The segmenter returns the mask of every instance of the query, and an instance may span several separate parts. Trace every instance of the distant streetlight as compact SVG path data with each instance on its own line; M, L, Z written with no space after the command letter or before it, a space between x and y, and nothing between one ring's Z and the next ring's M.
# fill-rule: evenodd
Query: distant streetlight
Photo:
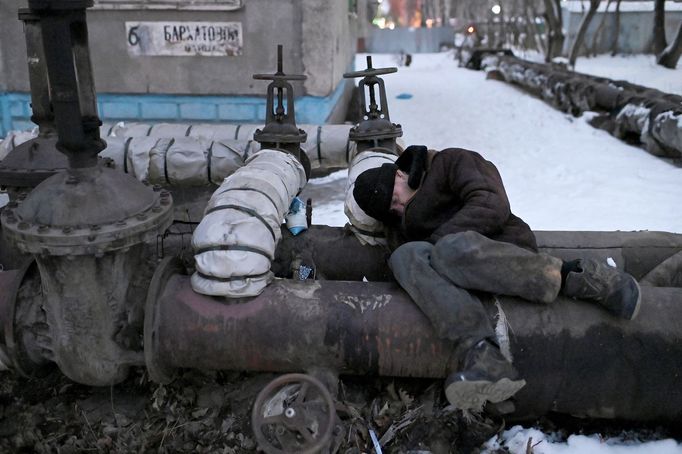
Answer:
M493 14L497 15L500 14L501 10L501 6L499 4L495 4L497 5L492 6L491 10Z

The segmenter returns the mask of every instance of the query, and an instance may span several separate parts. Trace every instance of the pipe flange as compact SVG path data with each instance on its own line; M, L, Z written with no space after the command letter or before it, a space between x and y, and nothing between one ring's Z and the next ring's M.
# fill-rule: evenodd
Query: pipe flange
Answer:
M100 255L104 253L127 248L136 244L153 240L172 224L173 206L171 194L167 190L156 193L152 204L143 210L113 222L101 224L66 226L55 226L40 224L21 219L17 213L23 202L19 201L11 208L3 210L0 218L9 238L17 244L20 250L34 254L47 254L55 256L74 255Z
M170 277L175 274L185 274L185 270L181 260L176 257L166 257L159 264L152 278L148 291L145 305L144 326L144 349L145 363L151 380L157 383L166 384L173 381L174 373L174 369L164 364L159 358L156 347L158 326L157 322L159 299Z
M15 321L20 287L28 276L34 274L38 275L37 265L34 260L30 260L18 270L3 271L0 275L0 312L1 327L3 334L2 339L5 345L0 345L0 359L9 368L28 378L45 375L45 364L35 364L22 348L22 342L17 336L16 325Z

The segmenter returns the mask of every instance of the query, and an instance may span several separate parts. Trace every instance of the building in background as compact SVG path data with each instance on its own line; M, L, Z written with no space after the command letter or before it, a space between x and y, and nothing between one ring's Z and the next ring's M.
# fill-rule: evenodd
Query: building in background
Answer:
M616 1L609 2L605 0L601 3L586 32L580 55L608 53L613 51L615 34L617 34L616 51L622 54L631 54L652 53L652 48L654 17L654 0L645 1L623 0L620 4L620 18L616 18ZM577 0L565 0L561 3L564 28L567 38L564 42L563 54L568 55L571 45L574 40L588 3ZM668 42L672 41L682 19L682 2L676 1L665 1L665 23L666 35ZM606 9L608 2L608 12Z
M95 0L95 6L87 12L90 48L101 119L105 121L181 122L223 122L256 123L264 121L266 82L252 79L253 73L273 73L276 69L276 45L284 45L284 71L289 74L306 74L307 81L294 84L298 123L342 122L352 86L341 75L351 68L356 46L356 2L347 0ZM18 20L18 8L27 6L26 0L0 0L0 138L13 129L32 128L26 51L22 22Z

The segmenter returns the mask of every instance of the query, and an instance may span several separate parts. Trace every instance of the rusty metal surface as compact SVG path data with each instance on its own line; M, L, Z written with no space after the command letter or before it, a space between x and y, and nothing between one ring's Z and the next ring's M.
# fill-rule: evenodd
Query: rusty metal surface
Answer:
M512 351L515 365L528 384L516 395L517 418L532 419L552 411L581 417L614 418L645 421L658 419L677 420L682 417L682 390L679 386L682 360L682 288L659 288L642 286L642 309L634 322L613 318L594 304L562 298L547 306L540 306L512 298L499 298L509 321ZM493 306L488 306L492 317L497 312Z
M259 296L244 302L200 295L190 290L189 277L176 274L169 277L152 310L147 305L146 318L154 317L155 341L150 355L167 370L180 367L264 371L298 371L310 366L325 367L344 373L429 377L442 377L453 349L453 345L435 338L426 318L395 284L334 281L297 282L289 280L276 280Z
M200 296L191 290L188 277L176 274L170 276L159 295L154 312L155 343L151 355L168 371L177 368L223 369L284 372L301 371L313 366L330 368L345 374L443 378L451 365L454 346L437 339L427 320L404 292L394 284L333 281L296 282L289 280L276 280L261 296L241 301ZM532 304L519 299L502 297L498 299L508 319L511 350L520 373L529 382L517 396L516 419L536 418L551 411L583 416L640 420L671 419L682 417L682 392L679 388L678 366L682 361L682 289L643 287L643 307L637 320L629 322L614 318L594 304L561 298L549 305ZM495 299L483 301L493 319L498 315Z
M293 264L299 262L314 269L317 277L321 279L336 280L361 281L365 278L371 281L393 281L392 274L386 263L386 259L389 253L387 249L377 246L363 246L350 229L317 225L311 225L307 231L295 236L290 233L287 228L282 228L282 237L276 249L275 260L272 264L272 271L279 277L293 277Z
M298 258L315 268L318 276L331 280L362 280L364 276L371 281L393 281L392 274L385 264L390 251L381 247L362 246L352 232L344 228L314 225L309 230L294 237L286 229L282 229L282 239L278 245L272 268L278 277L291 277L292 262ZM605 260L609 257L613 258L617 265L637 278L641 278L665 260L682 250L682 235L673 233L644 231L636 232L613 232L535 231L541 251L565 260L571 260L577 258L592 258Z

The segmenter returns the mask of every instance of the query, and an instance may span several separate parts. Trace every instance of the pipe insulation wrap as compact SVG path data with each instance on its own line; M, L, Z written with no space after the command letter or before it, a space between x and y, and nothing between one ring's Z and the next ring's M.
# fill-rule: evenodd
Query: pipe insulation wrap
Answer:
M381 166L386 163L393 163L398 158L395 155L368 150L360 153L354 157L350 164L346 188L346 195L344 207L344 211L351 224L351 229L362 245L369 245L373 246L386 244L383 231L383 224L375 219L367 215L358 205L353 195L353 191L356 178L363 172L369 169Z
M4 159L11 150L33 138L37 137L38 133L38 129L36 126L33 130L29 131L9 131L3 140L0 140L0 161Z
M270 266L275 254L275 249L281 237L280 226L291 202L305 185L306 179L304 168L292 155L279 151L266 149L258 152L248 158L245 165L226 178L209 200L204 217L194 232L191 242L195 252L196 272L190 277L193 290L204 295L235 297L255 296L261 293L273 277Z
M101 157L113 159L116 167L132 175L139 180L166 186L204 186L210 184L219 184L237 169L242 166L248 157L261 147L258 143L251 141L210 141L193 137L160 138L143 136L145 137L107 138L108 147L100 153Z
M107 143L107 148L99 155L112 159L118 168L132 174L140 181L147 180L154 184L173 185L191 185L220 184L223 179L243 164L250 154L260 149L260 144L253 140L253 134L262 125L246 124L161 124L121 123L105 124L100 129L100 133ZM302 125L301 129L306 131L308 138L300 147L309 157L313 169L346 168L356 149L356 144L347 138L351 125L339 124L330 125ZM37 136L37 127L32 131L11 131L0 145L0 161L14 148ZM168 157L169 163L161 162Z

